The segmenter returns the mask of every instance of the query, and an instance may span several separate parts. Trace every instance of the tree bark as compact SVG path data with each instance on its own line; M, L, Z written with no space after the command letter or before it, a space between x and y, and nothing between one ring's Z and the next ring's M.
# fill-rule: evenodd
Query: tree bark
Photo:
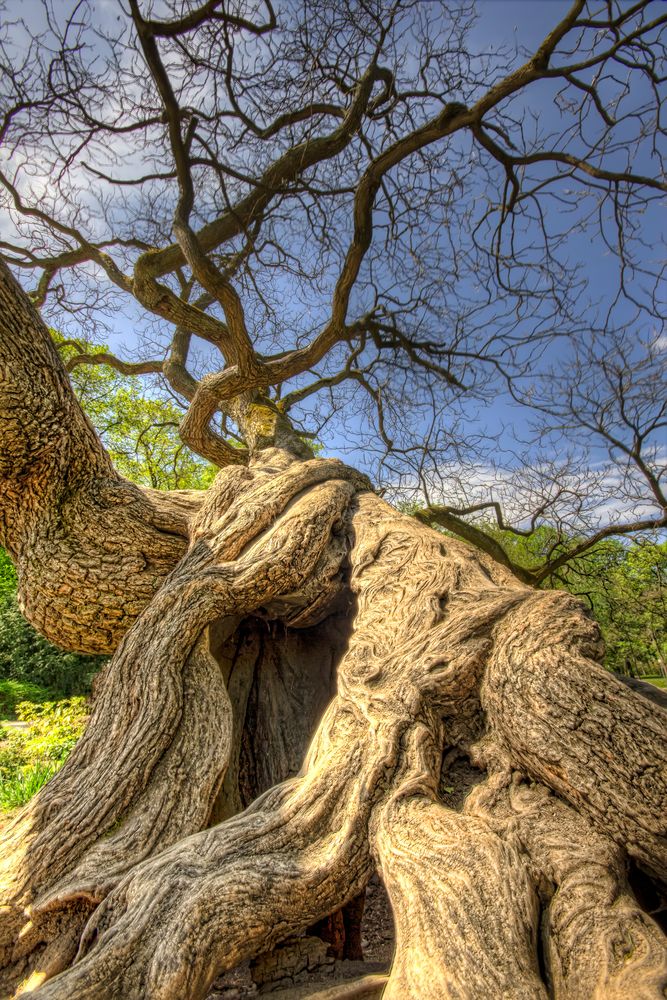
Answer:
M398 927L397 954L385 996L545 996L555 982L561 996L586 996L591 954L617 954L613 927L634 934L647 958L632 947L620 975L610 960L595 989L635 989L639 997L661 995L661 933L650 918L633 908L620 874L627 852L657 873L665 846L664 813L651 813L665 799L664 712L618 685L589 659L599 648L596 629L569 595L535 593L479 553L397 513L351 479L333 462L292 463L277 472L232 469L224 473L202 513L188 554L129 633L110 664L124 680L112 698L108 680L90 733L117 702L149 633L151 676L165 682L176 660L189 663L203 629L224 615L231 630L247 612L311 622L323 615L322 593L328 589L331 604L347 584L355 600L351 637L338 666L338 692L328 709L299 775L265 792L240 815L191 836L184 817L179 832L135 836L136 823L157 795L162 815L167 801L156 792L147 752L131 726L123 728L122 744L146 779L140 789L105 772L105 818L97 822L101 785L83 795L90 804L77 812L76 835L61 836L48 819L41 832L44 859L40 883L34 848L24 874L22 906L29 898L33 923L51 942L60 939L72 908L84 901L96 909L82 934L77 962L40 987L47 997L203 997L216 976L330 914L363 890L375 859L385 879ZM539 901L544 897L546 863L527 859L527 841L492 808L458 816L437 800L442 750L446 742L464 748L496 784L513 769L557 791L549 841L570 838L567 816L594 832L593 853L603 860L610 888L601 892L610 909L619 893L625 901L593 930L589 949L568 931L567 895L573 882L569 868L548 871L559 889L549 910L547 944L538 949ZM59 792L57 779L44 789L25 823L47 815L43 801L72 806L65 768ZM652 763L652 783L635 791L641 761ZM71 780L79 774L86 737L70 760ZM139 727L156 741L154 714ZM232 713L221 724L231 746ZM203 769L200 759L185 780L192 783ZM174 635L188 627L174 656ZM597 912L599 893L583 916ZM113 731L97 746L113 747Z
M68 376L39 314L4 264L0 260L0 422L3 444L0 453L0 544L7 549L16 565L20 609L38 631L66 650L89 653L111 653L186 550L189 518L197 511L202 498L193 491L162 492L139 488L118 475L72 391Z
M484 819L503 839L512 841L528 860L527 869L539 890L542 906L542 946L551 989L555 997L646 998L659 996L667 984L667 952L663 935L655 923L642 912L628 887L624 851L605 834L601 834L588 819L557 798L546 787L526 781L518 772L499 774L477 788L466 804L466 812Z
M628 890L625 869L630 857L655 879L664 878L667 843L667 712L601 670L598 630L570 595L532 591L489 557L394 510L371 492L364 478L336 461L307 459L268 440L247 465L224 469L204 497L155 497L119 480L86 419L75 404L50 340L27 299L12 300L10 278L1 273L7 299L0 406L10 444L2 459L2 537L18 564L24 603L42 629L77 648L116 649L104 673L88 728L65 765L4 832L0 873L0 959L5 968L4 993L37 991L46 1000L78 998L204 998L215 977L335 912L362 892L375 865L382 873L397 924L397 950L385 997L661 997L665 986L664 937ZM465 756L487 776L456 812L439 796L445 746L444 782L453 753ZM309 750L294 776L307 734L323 712Z

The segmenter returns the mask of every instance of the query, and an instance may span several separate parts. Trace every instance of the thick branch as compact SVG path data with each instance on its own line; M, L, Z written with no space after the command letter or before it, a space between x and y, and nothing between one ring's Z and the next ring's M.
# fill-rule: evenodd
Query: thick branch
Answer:
M417 511L414 516L425 524L436 523L485 552L502 565L508 568L519 580L530 585L535 585L536 581L534 571L526 569L513 561L499 542L479 528L451 512L449 508L437 505L431 505Z
M225 0L207 0L202 6L191 11L183 17L167 21L147 20L143 22L146 28L156 37L163 37L172 38L191 31L207 21L219 22L228 25L233 28L245 30L253 34L259 35L271 30L275 27L276 21L271 3L264 1L269 17L266 22L257 24L247 19L232 14L224 9Z
M164 363L160 361L126 362L107 352L97 352L93 354L83 353L69 356L65 363L66 372L71 372L80 365L105 365L112 368L122 374L128 376L163 373Z
M64 367L44 323L7 268L0 261L0 417L3 429L3 448L0 457L0 543L6 546L17 566L22 610L40 631L65 648L91 652L110 652L152 596L160 583L183 553L190 515L199 507L199 500L194 494L154 495L118 477L100 441L74 395Z
M481 693L491 735L479 750L479 760L489 763L497 752L502 760L549 786L630 852L648 870L662 878L667 864L667 712L630 690L595 663L602 649L596 624L584 617L579 601L561 592L536 593L518 610L509 614L498 633L498 650L489 665Z
M544 952L554 995L585 999L597 996L618 1000L655 1000L662 995L667 969L667 953L664 936L649 916L640 909L627 883L625 852L585 818L542 786L527 782L518 775L499 774L478 786L466 800L464 812L479 818L529 858L529 872L539 890L544 911L542 931Z
M129 0L133 18L145 59L164 105L171 147L174 158L179 187L179 198L174 217L174 229L186 260L202 287L223 306L229 334L224 344L224 353L229 362L237 363L242 370L254 368L254 350L246 328L244 314L239 295L202 250L189 222L194 203L194 190L190 166L190 149L196 121L192 118L184 138L181 129L182 114L167 72L162 61L153 31L140 15L137 0ZM178 309L177 303L171 303L171 309Z

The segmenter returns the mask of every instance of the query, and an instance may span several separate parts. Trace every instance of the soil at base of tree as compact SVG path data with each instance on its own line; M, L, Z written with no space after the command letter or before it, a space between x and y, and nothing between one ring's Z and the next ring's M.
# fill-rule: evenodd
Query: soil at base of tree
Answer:
M207 1000L243 1000L247 997L269 995L277 1000L306 1000L311 997L315 1000L320 993L337 985L367 976L388 973L391 964L395 940L394 923L387 895L378 876L374 874L367 889L362 928L363 961L347 961L335 960L299 976L299 981L287 986L267 984L259 989L252 979L249 962L217 979Z

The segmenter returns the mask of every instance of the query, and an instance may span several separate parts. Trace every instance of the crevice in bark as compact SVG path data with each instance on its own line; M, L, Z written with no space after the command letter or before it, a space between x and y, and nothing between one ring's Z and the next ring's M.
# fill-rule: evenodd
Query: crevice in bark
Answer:
M307 933L318 937L329 945L328 954L338 960L363 961L362 936L362 926L366 894L365 889L343 907L327 917L317 922L311 927L307 929Z
M213 654L220 665L231 703L234 721L229 762L209 826L241 811L266 790L297 773L324 711L335 692L336 668L349 639L350 618L335 612L316 625L302 628L287 627L280 623L256 617L244 618L230 637L225 622L213 625L211 644Z
M548 923L548 918L547 911L543 904L539 904L539 911L537 923L536 944L536 954L539 973L541 979L544 984L547 997L551 1000L554 996L547 953Z
M627 877L629 886L639 906L656 922L663 932L667 934L667 871L661 881L642 870L641 866L629 858Z
M242 738L248 700L254 679L258 659L261 654L261 640L259 630L249 621L242 621L230 636L228 620L221 620L210 627L212 654L220 667L229 698L232 712L232 728L229 757L223 780L206 825L212 826L241 812L244 807L239 780L239 772Z
M289 629L278 623L256 622L260 651L257 659L244 722L239 777L244 807L249 805L261 793L298 772L321 717L335 692L336 668L349 637L349 620L334 614L318 625L303 629Z
M467 751L459 745L454 746L446 746L444 751L438 786L438 800L443 806L456 811L461 811L468 796L478 784L486 779L486 772L474 766ZM444 719L444 729L450 739L448 723L449 719Z

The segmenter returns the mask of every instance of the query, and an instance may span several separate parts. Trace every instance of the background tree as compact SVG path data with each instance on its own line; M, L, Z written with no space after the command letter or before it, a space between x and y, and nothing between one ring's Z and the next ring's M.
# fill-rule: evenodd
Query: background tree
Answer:
M594 548L611 536L630 537L667 526L667 498L664 491L665 463L664 437L667 426L667 403L664 392L667 364L664 338L654 334L645 341L609 330L604 338L590 336L577 345L566 366L551 366L526 388L513 384L513 394L520 406L517 432L510 455L507 443L485 471L468 463L456 469L450 464L436 470L420 467L418 486L427 504L414 506L418 516L428 523L436 523L477 545L510 568L522 580L536 586L573 578L562 570ZM538 537L521 552L516 546L520 538L531 539L537 531ZM433 502L433 494L453 502Z
M618 672L639 676L650 671L667 676L666 660L665 607L667 599L667 543L652 544L648 538L628 548L609 542L598 556L604 568L594 579L589 567L582 568L579 590L587 595L606 635L607 654L606 663Z
M269 4L170 3L150 8L133 1L108 21L87 4L5 27L1 181L6 194L5 260L34 278L27 298L5 265L0 272L2 419L0 538L16 563L23 607L38 628L69 649L112 653L88 729L65 765L5 833L2 951L10 983L30 972L43 997L203 997L216 974L333 912L362 890L375 863L389 892L399 938L385 997L469 995L546 996L546 985L563 996L658 996L664 976L664 939L627 888L627 856L658 880L665 871L665 714L602 672L599 633L578 602L562 592L537 592L492 559L390 508L359 473L332 459L314 459L303 439L335 424L373 434L381 455L406 470L473 457L477 443L465 430L468 400L482 402L504 385L521 397L528 379L592 335L622 338L657 320L660 276L652 207L666 187L659 175L665 22L662 4L572 3L529 53L478 44L469 6L319 2L275 12ZM127 361L104 352L104 362L127 374L160 375L188 408L179 428L184 443L223 469L207 492L153 490L122 479L79 406L37 306L68 337L119 314L122 301L150 317L151 355ZM481 781L457 813L437 796L443 752L446 770L461 754ZM592 232L617 256L619 293L596 303L595 274L576 255L589 256ZM310 730L324 713L296 778Z
M164 490L175 489L200 489L209 486L217 469L201 459L183 444L178 434L178 428L183 415L183 408L167 398L161 385L145 386L137 375L124 375L115 368L106 365L104 359L109 355L107 346L65 340L57 335L55 340L70 375L73 389L84 410L91 420L116 468L122 475L138 484ZM79 364L79 357L96 358L96 364Z

